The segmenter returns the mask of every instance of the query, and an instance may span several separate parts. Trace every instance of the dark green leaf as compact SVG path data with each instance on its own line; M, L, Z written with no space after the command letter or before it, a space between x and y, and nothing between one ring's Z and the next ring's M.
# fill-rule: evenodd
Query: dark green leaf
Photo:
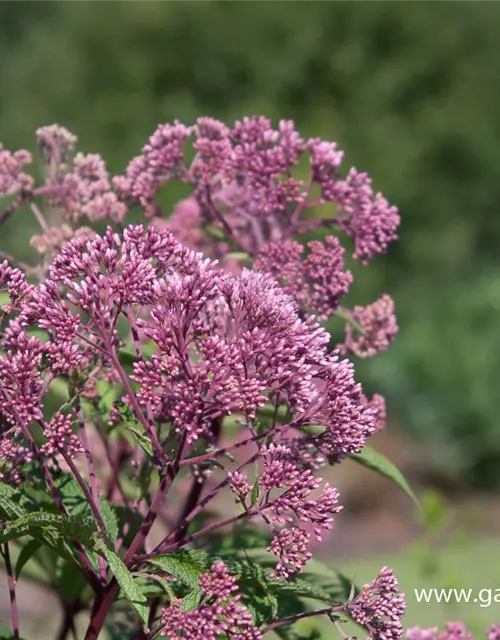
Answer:
M25 509L18 503L19 496L19 492L8 485L4 483L0 482L0 517L10 520L16 519L20 517L25 513Z
M25 515L12 522L9 522L0 534L0 541L4 541L13 540L28 535L39 538L41 533L56 533L61 535L65 538L76 540L88 546L93 546L93 537L96 531L95 521L91 517L84 515L61 515L43 512L34 512Z
M110 540L114 545L118 539L119 529L117 515L112 505L104 498L100 496L99 500L100 510L101 516L106 527L106 530Z
M150 439L144 427L135 416L130 408L123 402L119 401L114 403L123 420L125 429L132 433L137 443L150 458L153 454L153 447Z
M164 578L158 575L141 572L138 572L133 574L133 575L146 580L156 582L160 586L160 590L157 589L156 592L158 595L158 590L160 594L165 593L169 596L170 601L174 600L176 596L172 586L171 582ZM143 588L143 594L145 591Z
M191 611L195 610L198 606L200 602L203 595L203 593L200 588L195 589L182 599L180 606L181 610L187 611Z
M199 556L197 558L194 552L184 551L180 551L172 553L157 556L148 561L149 564L175 577L186 585L193 587L198 586L199 576L204 572L206 568L200 561Z
M59 566L56 578L57 582L58 593L63 597L66 602L73 602L77 599L81 599L87 585L85 576L82 573L73 563L62 561Z
M99 551L106 559L112 572L116 579L123 593L131 604L139 616L144 626L147 627L148 621L148 603L140 588L127 568L121 559L101 541L97 541L96 545Z
M386 457L367 446L366 445L360 454L348 454L349 458L391 480L399 487L414 501L417 506L420 506L417 498L402 474Z
M15 570L15 574L17 580L23 568L26 564L31 558L39 549L43 545L40 541L35 539L31 539L23 546L18 556L16 563Z

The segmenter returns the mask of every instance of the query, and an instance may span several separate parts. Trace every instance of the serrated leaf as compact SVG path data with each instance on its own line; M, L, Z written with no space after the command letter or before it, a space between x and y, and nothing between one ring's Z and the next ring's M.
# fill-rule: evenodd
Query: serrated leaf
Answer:
M100 496L99 500L100 512L103 521L106 527L106 531L112 544L116 544L118 538L119 530L118 520L117 515L112 505L104 498Z
M143 425L138 421L130 408L123 402L119 401L114 403L124 422L123 428L132 433L137 443L150 458L153 454L153 446L149 437Z
M367 446L366 445L360 454L348 454L349 458L391 480L409 496L413 500L416 505L420 507L420 503L402 473L386 457Z
M79 566L74 554L74 544L69 544L63 537L63 536L54 531L40 530L31 533L34 539L38 540L42 544L45 549L49 548L53 551L60 557L78 566ZM48 572L52 573L55 566L53 559L49 562L45 563L45 567Z
M299 597L310 598L328 602L331 600L331 594L326 590L317 585L310 583L304 579L296 578L286 582L278 583L275 588L277 593L281 595L293 595Z
M0 517L10 520L16 519L20 517L25 513L25 509L14 499L15 496L19 497L19 492L8 485L4 483L0 483Z
M176 598L176 596L171 584L168 580L158 575L141 572L138 572L133 574L134 575L145 579L150 581L154 581L160 585L162 592L167 594L171 602Z
M146 629L148 622L148 604L147 600L141 591L139 585L135 582L133 577L119 556L113 551L108 548L102 541L98 540L95 545L99 551L105 558L123 593L136 611Z
M180 604L180 609L187 612L195 610L198 606L203 596L201 589L197 588L191 592L183 598Z
M39 549L43 545L40 541L35 539L31 539L23 546L18 556L15 567L15 576L17 580L23 568L26 564Z
M0 541L5 541L17 539L26 535L30 535L39 539L40 532L55 532L61 535L65 538L76 540L85 545L93 546L93 537L96 531L95 521L91 517L83 515L61 515L44 512L36 512L26 514L14 521L8 523L0 534Z
M75 515L86 511L90 514L90 508L84 493L81 487L72 474L61 472L56 477L54 481L62 497L65 506L70 514Z
M175 577L188 586L194 587L198 586L199 577L205 570L205 566L201 563L199 559L194 556L193 552L185 551L180 551L172 553L157 556L148 561L149 564Z

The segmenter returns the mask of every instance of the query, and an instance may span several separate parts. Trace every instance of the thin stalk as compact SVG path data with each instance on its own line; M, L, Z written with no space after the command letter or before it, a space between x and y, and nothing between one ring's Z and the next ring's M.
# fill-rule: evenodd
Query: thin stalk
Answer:
M19 627L19 617L16 596L16 581L11 563L8 541L3 546L1 553L4 559L8 583L10 604L13 636L13 640L20 640Z
M33 213L43 232L47 232L49 228L49 226L46 221L44 216L39 208L33 200L30 204L30 207Z
M146 556L139 556L135 558L135 562L140 562L144 559L147 559L156 555L163 553L168 544L176 535L180 527L184 527L196 517L208 503L212 501L217 496L221 490L229 484L230 480L226 478L201 500L198 504L184 520L180 523L178 528L173 531L160 542L151 553ZM239 471L257 460L260 454L256 453L250 458L239 466L236 470Z
M189 466L211 460L231 452L269 436L275 429L270 429L270 430L238 442L208 453L197 456L184 459L181 463L181 467Z
M84 449L87 465L91 493L95 505L99 514L100 521L104 524L100 510L99 495L97 486L94 462L85 424L85 419L81 407L77 404L77 413L79 420L79 426L82 445ZM99 570L101 578L105 583L107 573L105 561L100 555L99 558Z
M298 620L314 616L323 615L329 615L336 612L340 612L344 610L344 605L335 607L331 607L303 612L289 616L273 622L267 625L261 629L262 634L263 634L285 625L294 623Z
M150 508L139 530L131 544L123 560L125 565L129 565L134 556L143 544L153 525L167 493L176 475L173 471L166 474L161 477L159 486ZM97 598L90 622L85 636L85 640L97 640L105 622L106 618L119 590L119 586L114 578L106 588L102 596Z
M43 474L56 505L59 510L63 515L68 515L61 495L55 484L43 457L37 445L24 421L19 418L17 412L15 412L17 421L21 428L24 437L30 446ZM100 590L101 586L93 567L87 556L83 547L79 542L75 541L75 546L92 588L97 592Z

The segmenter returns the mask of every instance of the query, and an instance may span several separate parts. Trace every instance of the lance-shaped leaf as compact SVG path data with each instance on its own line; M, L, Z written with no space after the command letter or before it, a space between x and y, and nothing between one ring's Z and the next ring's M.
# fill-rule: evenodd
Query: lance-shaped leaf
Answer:
M358 463L366 467L391 480L409 496L414 501L417 506L420 506L419 502L404 476L386 457L367 446L366 445L360 454L349 454L348 457Z
M14 540L27 535L30 535L39 539L41 534L48 533L48 534L55 533L66 539L76 540L87 546L93 547L94 543L94 535L96 531L96 525L93 518L85 515L62 515L44 512L31 512L13 521L8 523L0 533L0 541L5 541Z
M147 627L148 621L148 602L137 583L135 582L133 577L121 559L115 552L111 550L101 541L97 539L96 544L97 550L104 556L124 595L130 603L138 615L145 628Z
M192 552L182 551L160 555L150 559L147 563L173 576L188 586L198 587L199 577L206 569L205 565L201 562L200 558Z
M150 439L143 425L138 421L130 408L124 403L122 401L113 403L122 417L124 424L123 428L130 432L134 437L134 438L139 445L150 458L153 454L153 447Z

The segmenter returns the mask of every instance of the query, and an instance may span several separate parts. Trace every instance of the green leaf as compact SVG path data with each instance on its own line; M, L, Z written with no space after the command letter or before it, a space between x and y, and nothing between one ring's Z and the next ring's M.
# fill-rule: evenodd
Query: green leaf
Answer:
M162 593L166 593L168 595L171 602L176 598L176 596L171 584L168 580L162 577L155 574L151 574L143 572L134 572L133 575L146 580L156 582L160 585Z
M0 482L0 517L9 520L17 519L25 513L25 509L17 502L12 498L16 497L19 498L19 493L14 489L8 485Z
M225 258L227 259L231 259L244 262L251 262L252 260L251 256L248 254L244 252L238 251L234 251L236 252L231 252L227 254L226 254Z
M200 588L195 589L183 598L180 604L180 609L187 612L195 610L198 606L200 602L203 595L203 593Z
M384 456L369 447L365 446L361 453L357 454L348 454L349 458L391 480L409 496L413 500L416 505L420 507L419 501L410 487L408 483L400 471Z
M148 561L149 564L175 577L188 586L197 587L199 580L199 576L205 571L206 567L199 559L194 552L182 550L177 552L157 556Z
M117 515L115 510L105 498L101 497L99 499L100 510L101 516L106 527L106 531L113 545L114 546L117 541L119 532L119 528Z
M130 408L123 402L119 401L114 403L124 422L125 423L123 427L128 431L133 434L137 443L150 458L153 454L153 446L149 437L143 425L138 421Z
M63 536L55 531L51 531L40 529L31 531L32 537L40 542L47 551L54 551L57 555L75 565L80 566L75 554L74 542L68 543ZM48 564L44 562L47 572L52 573L56 565L53 559L48 562ZM47 555L44 560L48 560Z
M351 317L351 315L337 308L333 315L344 321L349 324L359 333L364 336L366 335L365 329Z
M133 577L121 559L101 541L97 539L96 544L97 549L105 558L122 591L139 616L146 629L148 622L148 603L139 586L135 581Z
M86 578L76 566L72 563L61 561L60 560L56 576L58 594L59 592L66 602L73 602L80 598L80 601L85 601L84 593L86 589L90 589L87 583Z
M18 556L16 563L15 569L15 573L16 579L19 578L21 571L26 564L31 558L39 549L43 545L40 541L35 539L31 539L22 548Z
M54 532L60 534L65 538L76 540L87 546L93 546L96 529L95 521L92 517L84 515L61 515L44 512L35 512L26 514L14 521L8 523L0 534L0 541L4 541L13 540L28 535L39 538L40 533L49 533Z
M67 476L60 480L59 489L65 506L70 514L75 515L85 513L83 512L91 513L91 510L81 487L73 477Z
M288 596L292 595L304 598L309 598L329 603L337 599L344 590L337 587L333 590L326 588L320 584L320 577L314 574L309 574L308 578L300 577L293 578L289 581L276 582L275 591L280 595Z
M250 506L253 507L255 506L259 498L260 492L259 478L257 477L256 479L250 495Z

